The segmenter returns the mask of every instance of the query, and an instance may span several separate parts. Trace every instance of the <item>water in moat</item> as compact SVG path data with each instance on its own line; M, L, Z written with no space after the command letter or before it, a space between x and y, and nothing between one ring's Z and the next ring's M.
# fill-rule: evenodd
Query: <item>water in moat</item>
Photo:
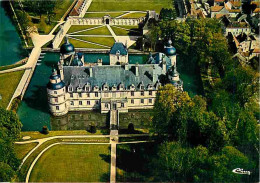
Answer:
M8 65L13 64L26 57L28 54L26 50L22 48L22 43L20 38L16 30L16 29L11 20L6 13L5 9L3 7L3 1L0 1L0 22L1 26L0 33L0 66Z
M70 113L62 117L52 117L48 110L47 95L46 86L49 80L49 76L51 75L51 69L53 65L57 64L59 57L59 53L47 53L41 63L41 65L37 65L33 76L29 86L18 110L18 114L23 125L22 131L38 131L42 129L42 127L46 125L51 130L70 130L85 129L92 122L98 123L97 125L100 127L106 127L107 116L103 115L98 112L86 112ZM189 71L187 71L187 67L180 62L178 62L178 69L180 73L181 78L184 82L184 90L189 92L190 95L200 94L201 85L199 75L193 74ZM109 56L106 54L85 54L85 59L89 62L95 62L102 57L103 64L109 64ZM145 62L148 56L142 55L130 55L129 58L131 64L137 63L141 64Z

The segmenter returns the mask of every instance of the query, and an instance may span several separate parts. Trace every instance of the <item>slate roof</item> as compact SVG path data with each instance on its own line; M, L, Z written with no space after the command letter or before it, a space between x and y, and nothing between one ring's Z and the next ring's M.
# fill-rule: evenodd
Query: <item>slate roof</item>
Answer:
M92 72L94 77L90 77L89 70L90 67L80 67L64 66L64 81L66 86L71 85L75 91L78 86L84 87L89 82L92 87L97 86L102 87L106 83L110 87L116 85L117 87L120 83L124 84L124 87L127 88L133 84L134 84L137 90L139 86L143 82L145 89L150 84L155 85L161 74L167 74L163 70L161 66L157 64L152 64L140 65L128 64L129 70L125 70L124 66L116 65L111 66L111 65L96 66L92 67L93 71ZM135 76L135 66L137 66L139 71L139 76ZM153 81L153 76L156 77Z
M111 49L110 54L116 54L118 50L119 52L120 50L120 55L127 55L128 53L127 48L122 44L124 43L119 42L115 42L112 48Z

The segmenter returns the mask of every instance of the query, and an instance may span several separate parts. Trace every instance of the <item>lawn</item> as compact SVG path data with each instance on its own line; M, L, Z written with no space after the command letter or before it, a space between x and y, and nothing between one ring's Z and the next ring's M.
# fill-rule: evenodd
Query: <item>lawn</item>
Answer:
M137 11L141 11L154 10L158 12L159 13L162 8L171 8L173 7L172 2L172 0L138 0L140 1L134 0L93 0L90 7L89 7L88 11L92 12L103 11L101 12L108 11L130 11L128 10Z
M74 0L57 0L57 4L54 11L55 13L54 21L55 19L55 21L59 21L63 16L72 4Z
M14 68L24 65L21 63L17 64L15 64L4 66L0 66L0 71L1 71Z
M69 42L73 44L76 48L86 48L101 49L107 49L109 48L105 47L89 43L73 39L69 39Z
M21 71L13 72L10 73L0 74L0 84L1 82L0 89L0 94L2 98L0 101L0 107L6 108L8 105L12 97L12 96L16 89L21 79L24 72L24 70Z
M43 154L34 167L32 173L30 177L30 182L109 182L110 162L110 145L57 145L48 150Z
M22 159L26 156L28 152L32 150L37 144L38 143L29 143L27 144L14 144L14 148L16 155L18 159Z
M136 18L145 17L147 13L142 13L136 12L138 13L131 13L123 16L122 18Z
M154 154L155 144L153 143L142 143L138 144L128 144L118 145L117 148L117 176L116 180L119 182L152 182L154 179L154 175L151 174L151 168L149 165L150 162L155 155Z
M68 31L67 33L71 33L83 30L88 29L95 27L99 27L96 25L72 25Z
M116 35L119 36L139 36L142 34L140 32L136 32L136 28L134 31L123 29L113 26L111 26L111 27Z
M86 12L85 16L83 17L86 18L98 18L106 16L104 15L109 15L113 18L117 17L124 14L124 12L106 12L96 13Z
M73 36L76 38L82 40L91 42L107 46L112 47L115 41L114 38L110 37L82 37L84 36L77 37ZM73 45L76 47L78 46Z
M29 136L32 138L29 140L38 139L49 137L56 136L73 135L95 135L110 134L108 133L104 133L104 130L96 130L98 131L94 134L91 133L85 130L76 130L72 131L49 131L49 134L46 135L41 133L37 131L33 131L21 132L21 137L28 136Z
M106 26L104 26L94 29L88 30L74 34L77 35L110 35L112 36L110 32Z

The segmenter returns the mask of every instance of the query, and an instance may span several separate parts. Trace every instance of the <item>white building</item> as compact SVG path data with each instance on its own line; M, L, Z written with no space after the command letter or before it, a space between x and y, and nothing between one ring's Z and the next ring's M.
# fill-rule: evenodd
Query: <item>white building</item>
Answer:
M101 113L106 113L112 110L117 110L121 112L128 112L129 109L148 109L153 108L156 96L156 92L161 84L160 79L162 75L166 75L171 83L181 90L182 90L182 82L179 77L176 66L176 50L172 45L170 40L165 48L165 54L161 53L157 53L156 55L150 55L149 64L128 64L128 52L123 44L117 42L112 48L110 54L110 65L102 65L102 62L92 66L84 66L83 55L75 53L73 45L68 42L68 41L61 46L61 52L60 61L58 65L59 75L56 69L54 69L47 87L47 89L50 111L54 116L60 116L72 111L100 110Z

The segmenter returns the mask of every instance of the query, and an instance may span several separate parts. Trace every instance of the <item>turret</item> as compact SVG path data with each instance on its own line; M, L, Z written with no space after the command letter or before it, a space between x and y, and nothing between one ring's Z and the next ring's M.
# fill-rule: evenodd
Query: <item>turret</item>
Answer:
M172 42L170 38L169 40L164 48L165 48L165 53L171 60L171 65L174 66L176 62L176 49L172 46Z
M55 68L53 68L52 73L50 77L49 82L47 85L47 89L49 108L51 113L55 116L60 116L66 114L68 111L68 106L66 103L66 98L65 83L62 81L60 76Z
M73 44L70 43L67 36L66 38L65 36L65 42L61 45L60 49L61 59L63 59L63 60L72 55L75 53L75 49L73 45Z
M183 90L183 81L180 79L179 74L177 70L177 68L175 64L170 70L169 68L167 75L168 73L168 78L171 84L172 84L176 87L181 90Z

